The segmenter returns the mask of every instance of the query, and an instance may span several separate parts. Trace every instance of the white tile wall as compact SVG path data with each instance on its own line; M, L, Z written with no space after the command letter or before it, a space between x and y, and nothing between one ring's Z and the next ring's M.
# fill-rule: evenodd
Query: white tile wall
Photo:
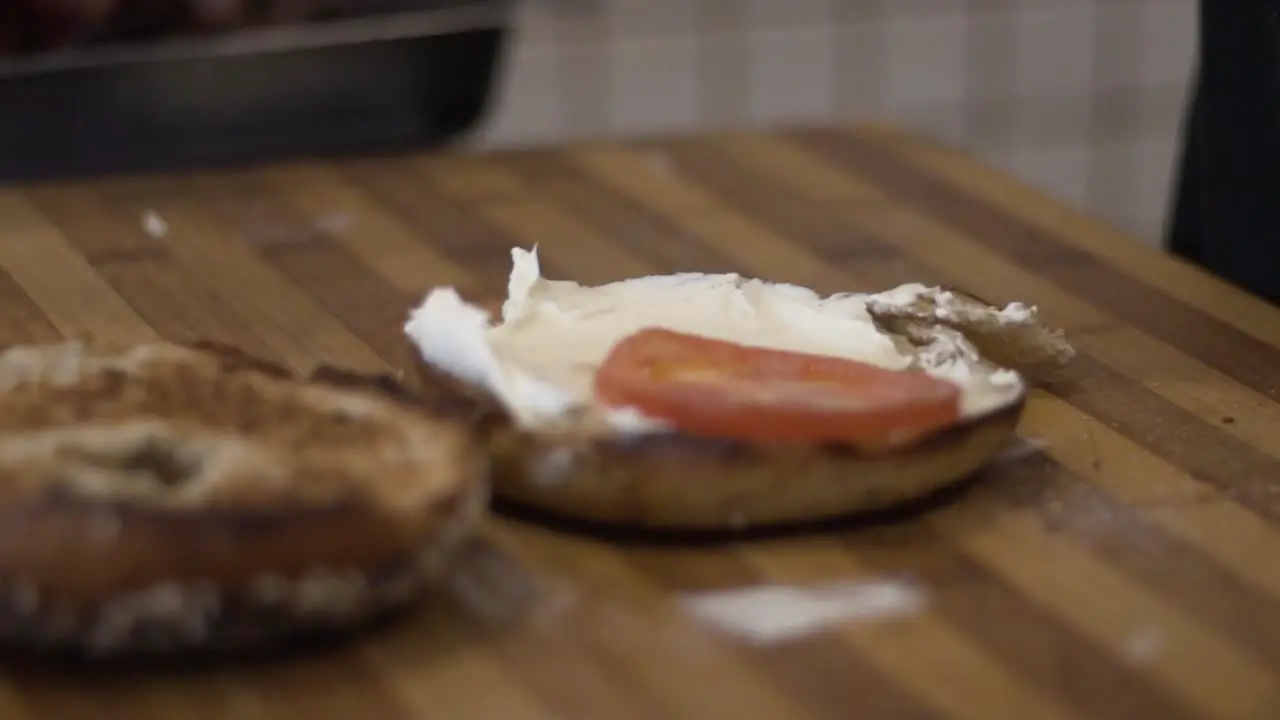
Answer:
M883 99L886 109L891 113L923 107L963 106L968 91L966 74L967 29L962 15L940 12L918 15L893 17L883 24L884 54L880 67L885 83Z
M888 120L947 141L1151 242L1160 241L1187 84L1195 54L1196 0L521 0L517 30L494 111L475 142L485 148L540 144L578 137L739 126L758 127L862 118Z
M821 25L828 24L832 17L834 8L842 0L789 0L781 3L776 0L744 0L743 4L748 7L746 16L752 25L764 27L783 27L797 25Z
M1082 207L1088 199L1089 156L1074 145L1046 145L1042 146L1029 146L1018 148L1006 159L1004 167L1028 182L1049 192L1063 200Z
M559 51L553 47L522 43L511 62L506 63L503 77L499 84L499 110L491 116L484 131L487 141L497 144L530 144L554 140L563 137L565 130L559 107Z
M1192 8L1166 7L1168 0L1156 0L1138 4L1132 11L1137 12L1141 18L1138 22L1139 32L1135 44L1138 49L1135 84L1144 86L1156 84L1171 84L1181 82L1184 78L1188 60L1187 49L1194 48L1197 41L1197 15ZM1173 2L1175 6L1192 4Z
M608 101L608 129L615 133L635 133L696 128L699 119L698 106L699 84L697 80L697 44L691 35L618 40L613 48Z
M1014 51L1018 61L1014 70L1014 82L1020 93L1040 97L1078 96L1087 93L1092 86L1095 62L1093 40L1095 9L1091 3L1084 2L1072 5L1052 4L1047 6L1018 8L1014 15L1014 23L1011 29Z
M830 24L790 24L778 26L764 26L753 29L748 39L746 72L749 79L748 122L765 125L834 116L835 96L831 91L839 69L835 61L835 33Z

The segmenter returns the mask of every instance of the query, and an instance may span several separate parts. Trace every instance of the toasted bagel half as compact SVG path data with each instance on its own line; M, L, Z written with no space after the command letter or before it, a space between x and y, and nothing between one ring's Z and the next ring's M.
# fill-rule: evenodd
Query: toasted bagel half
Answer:
M408 603L431 581L477 524L487 500L485 456L461 422L427 414L393 383L323 368L307 379L226 348L155 343L118 350L71 342L57 345L12 347L0 352L0 645L111 655L260 648L303 634L349 627Z
M967 478L987 464L1013 438L1025 401L1024 394L988 415L968 418L908 446L874 454L843 445L771 445L693 437L674 432L630 437L584 432L532 432L517 430L493 400L458 390L485 431L490 453L492 488L497 499L564 518L645 530L677 532L732 530L812 522L881 510L919 500ZM418 366L429 384L452 382L425 364Z
M487 441L491 456L494 493L502 500L566 518L653 531L709 531L812 522L880 510L917 500L967 479L988 464L1013 438L1026 401L1028 379L1015 370L1034 370L1037 376L1069 360L1073 352L1059 333L1042 326L1031 309L1016 305L1001 310L952 289L907 286L867 299L866 310L882 333L912 359L912 366L929 371L954 365L974 374L999 378L1006 385L998 401L967 414L954 424L891 450L869 451L838 444L766 444L686 436L675 430L640 434L616 432L597 423L571 422L537 427L521 426L492 390L428 361L418 363L424 383L465 411ZM992 363L990 354L1004 359L1008 368Z

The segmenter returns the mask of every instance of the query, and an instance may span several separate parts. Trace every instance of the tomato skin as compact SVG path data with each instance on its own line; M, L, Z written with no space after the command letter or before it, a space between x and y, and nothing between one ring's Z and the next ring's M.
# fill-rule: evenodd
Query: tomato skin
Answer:
M850 360L751 347L653 327L639 331L616 344L595 375L595 394L606 406L634 408L651 417L671 423L681 432L694 435L759 442L842 443L872 450L901 446L957 421L960 416L960 387L918 371L896 371Z

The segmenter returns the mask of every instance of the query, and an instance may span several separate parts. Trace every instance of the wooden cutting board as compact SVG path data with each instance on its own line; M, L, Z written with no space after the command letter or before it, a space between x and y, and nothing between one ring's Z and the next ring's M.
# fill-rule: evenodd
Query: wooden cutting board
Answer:
M590 283L676 270L729 271L807 285L825 292L880 289L907 281L948 282L995 302L1029 301L1068 332L1082 353L1067 379L1033 396L1021 432L1034 444L943 505L887 523L840 526L798 537L693 545L606 541L503 518L471 552L471 569L407 619L353 641L270 662L90 673L9 660L0 689L0 719L98 718L403 718L533 720L1001 718L1275 718L1280 709L1280 312L944 149L879 126L766 135L722 135L493 154L378 158L186 176L120 179L0 191L0 342L39 341L86 333L119 340L212 338L305 370L320 360L375 371L409 367L400 331L408 309L434 284L453 284L488 298L503 296L511 246L539 246L546 274ZM685 594L769 584L803 584L908 578L928 602L898 618L854 618L789 642L755 645L698 623L676 601Z

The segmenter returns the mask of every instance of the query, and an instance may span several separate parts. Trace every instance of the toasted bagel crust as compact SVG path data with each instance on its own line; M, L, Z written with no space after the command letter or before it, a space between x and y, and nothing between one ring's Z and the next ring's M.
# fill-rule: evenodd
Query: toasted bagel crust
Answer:
M565 518L657 531L735 530L815 521L886 509L922 498L966 479L990 461L1013 437L1026 399L1021 397L989 415L968 418L912 445L880 453L865 453L845 445L766 445L692 437L674 433L631 437L520 432L513 427L494 400L463 388L423 363L418 367L426 383L439 388L452 386L453 399L470 403L470 417L485 424L491 458L493 491L498 499Z
M295 634L350 625L408 602L425 586L477 523L487 499L485 460L461 422L427 414L394 382L323 369L307 380L228 348L158 343L119 351L71 344L9 348L0 356L0 643L114 654L255 647L275 643Z

